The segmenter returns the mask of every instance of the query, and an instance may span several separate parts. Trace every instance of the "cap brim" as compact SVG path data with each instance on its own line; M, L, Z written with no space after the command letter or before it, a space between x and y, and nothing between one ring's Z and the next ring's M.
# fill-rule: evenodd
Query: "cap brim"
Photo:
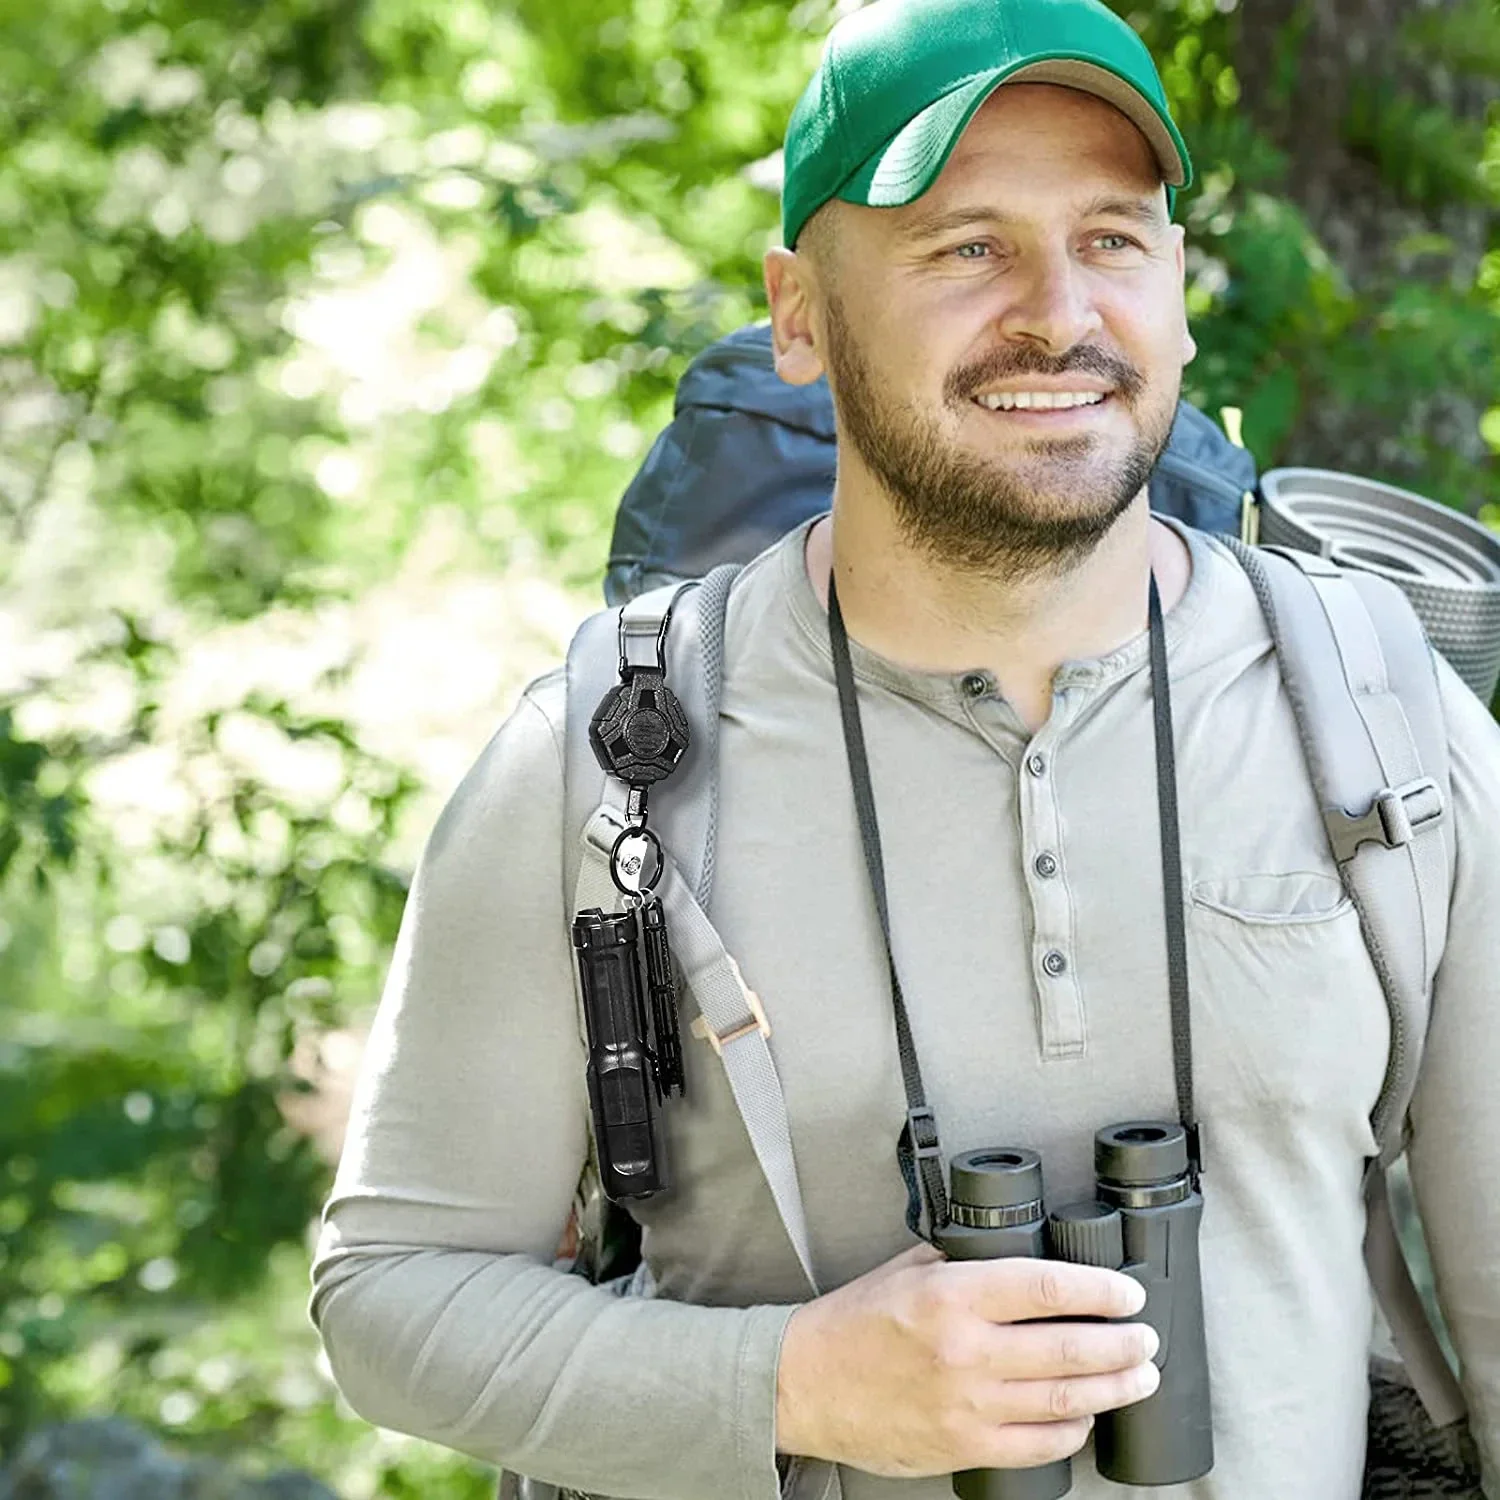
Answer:
M1164 183L1173 188L1188 186L1191 180L1187 149L1170 117L1164 119L1132 85L1100 64L1075 57L1033 61L1010 70L999 69L978 75L925 107L851 175L835 196L844 201L875 207L897 207L913 202L932 186L975 113L998 86L1013 82L1052 83L1090 93L1113 105L1139 129L1153 149Z

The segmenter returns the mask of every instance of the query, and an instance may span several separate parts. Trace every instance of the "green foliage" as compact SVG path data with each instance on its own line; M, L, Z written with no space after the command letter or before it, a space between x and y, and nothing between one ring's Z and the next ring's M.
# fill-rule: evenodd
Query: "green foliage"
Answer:
M1383 180L1398 190L1405 200L1432 212L1451 202L1483 201L1491 194L1479 167L1484 152L1485 132L1481 127L1463 125L1441 106L1424 106L1408 94L1392 91L1381 81L1366 81L1356 89L1345 126L1347 143L1376 164Z
M49 839L53 877L40 892L15 869L5 885L8 930L3 962L7 993L36 997L0 1022L0 1228L0 1443L79 1398L107 1405L110 1391L136 1391L135 1407L168 1399L153 1372L186 1331L259 1285L275 1246L303 1247L309 1219L326 1187L325 1167L283 1117L280 1096L298 1086L286 1065L296 1043L364 1002L374 988L405 897L405 880L382 861L413 781L362 751L342 723L305 719L283 704L251 697L231 713L209 712L174 735L184 785L194 789L174 818L125 851L98 811L65 796L39 804L23 795L12 806L40 829L69 828L67 843ZM253 732L284 757L313 756L331 793L300 796L239 768L227 746ZM145 679L121 745L140 745L156 712ZM23 741L7 759L44 783L51 754ZM241 1399L268 1402L270 1393L241 1391Z
M65 755L53 755L46 745L17 736L12 711L0 705L0 885L9 880L18 883L23 870L37 888L45 888L51 869L68 866L75 851L76 778Z
M446 533L469 573L537 573L594 590L615 498L669 412L676 377L698 348L762 311L760 256L778 238L773 153L833 12L832 0L57 0L0 15L0 640L7 644L0 687L0 1454L30 1425L66 1414L117 1408L194 1447L252 1449L316 1469L351 1499L488 1493L479 1467L366 1428L335 1403L304 1316L307 1240L328 1170L288 1121L299 1049L360 1017L376 994L405 893L403 822L419 789L411 769L380 758L334 709L347 656L303 692L271 691L234 655L192 693L194 644L238 628L262 635L367 595ZM1355 289L1296 207L1284 157L1249 117L1235 60L1243 17L1215 0L1137 0L1126 12L1157 55L1200 174L1178 210L1189 231L1188 295L1199 352L1185 392L1209 411L1237 404L1261 466L1284 461L1299 419L1314 403L1356 404L1395 434L1415 434L1411 416L1460 397L1492 410L1485 434L1500 449L1500 250L1476 281L1411 274ZM1352 139L1435 228L1400 249L1405 267L1442 262L1441 211L1500 182L1500 131L1487 144L1372 82L1348 122ZM1407 435L1403 477L1489 517L1500 516L1495 470L1440 437ZM1440 7L1413 25L1402 45L1472 73L1496 73L1497 22L1478 0L1463 29ZM1279 36L1272 96L1296 101L1304 31Z
M1454 3L1421 9L1409 19L1402 32L1403 44L1419 58L1444 65L1460 76L1500 79L1500 11L1492 0L1458 0Z
M366 1429L335 1404L304 1315L307 1235L327 1186L327 1167L286 1121L299 1050L367 1008L378 988L405 892L392 852L414 777L366 752L348 724L230 677L182 703L191 646L206 634L362 593L427 536L435 517L456 518L471 566L595 577L611 501L667 414L677 374L696 348L754 315L776 198L743 170L770 153L829 16L821 3L789 16L781 3L492 5L441 0L270 0L250 8L186 0L62 0L46 9L7 7L0 30L0 559L26 643L58 643L9 682L0 733L0 1455L31 1425L75 1412L117 1409L194 1446L252 1449L315 1469L353 1496L488 1493L478 1466Z
M1374 65L1353 89L1341 143L1375 166L1384 182L1433 225L1433 232L1395 244L1393 263L1355 288L1298 211L1287 159L1245 110L1233 65L1240 29L1253 22L1248 6L1164 6L1129 15L1159 60L1175 114L1186 130L1198 173L1197 185L1180 200L1179 217L1188 227L1188 303L1200 356L1185 370L1184 395L1213 413L1226 403L1243 408L1245 439L1263 469L1308 460L1288 447L1303 415L1314 407L1356 412L1364 429L1384 434L1391 459L1371 475L1411 487L1476 514L1500 501L1500 478L1491 457L1474 458L1475 433L1430 420L1434 412L1493 407L1500 354L1499 286L1452 269L1454 246L1438 229L1457 207L1500 203L1500 132L1483 133L1436 106L1421 104L1383 69L1406 57L1482 74L1488 46L1500 39L1500 16L1490 0L1418 13L1403 31L1401 49L1373 49ZM1295 119L1312 25L1312 11L1302 6L1272 39L1270 73L1258 117Z

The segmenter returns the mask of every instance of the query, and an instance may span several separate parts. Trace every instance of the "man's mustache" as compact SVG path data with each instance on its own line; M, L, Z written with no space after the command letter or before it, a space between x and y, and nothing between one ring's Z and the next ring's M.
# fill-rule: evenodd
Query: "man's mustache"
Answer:
M945 382L948 399L955 404L969 399L983 388L1029 374L1055 380L1070 374L1084 374L1106 382L1119 394L1128 400L1138 394L1145 384L1135 367L1102 350L1081 347L1060 358L1049 358L1032 351L999 351L954 370Z

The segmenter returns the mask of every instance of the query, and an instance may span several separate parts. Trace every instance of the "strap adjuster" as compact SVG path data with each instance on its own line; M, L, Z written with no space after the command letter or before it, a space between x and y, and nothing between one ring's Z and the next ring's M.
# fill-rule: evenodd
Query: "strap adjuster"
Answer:
M1386 787L1376 794L1367 812L1356 816L1339 808L1324 810L1324 820L1337 863L1343 864L1354 858L1359 847L1366 843L1375 843L1389 849L1404 848L1419 834L1437 826L1445 815L1444 799L1437 783L1431 778L1421 778L1394 789Z
M907 1112L907 1133L917 1160L938 1157L942 1152L934 1112L930 1107L922 1106Z
M735 961L731 956L729 961L750 1013L747 1019L722 1033L714 1033L705 1017L700 1014L690 1023L690 1031L694 1037L708 1042L717 1056L722 1057L724 1047L756 1032L768 1039L771 1034L771 1027L759 996L746 985Z

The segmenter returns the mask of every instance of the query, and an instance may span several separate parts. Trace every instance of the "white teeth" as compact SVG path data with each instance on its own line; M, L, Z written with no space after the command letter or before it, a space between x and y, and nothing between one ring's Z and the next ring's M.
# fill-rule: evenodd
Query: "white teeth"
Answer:
M1104 393L1094 392L1007 392L982 395L975 399L991 410L1032 409L1063 409L1101 403L1104 399Z

